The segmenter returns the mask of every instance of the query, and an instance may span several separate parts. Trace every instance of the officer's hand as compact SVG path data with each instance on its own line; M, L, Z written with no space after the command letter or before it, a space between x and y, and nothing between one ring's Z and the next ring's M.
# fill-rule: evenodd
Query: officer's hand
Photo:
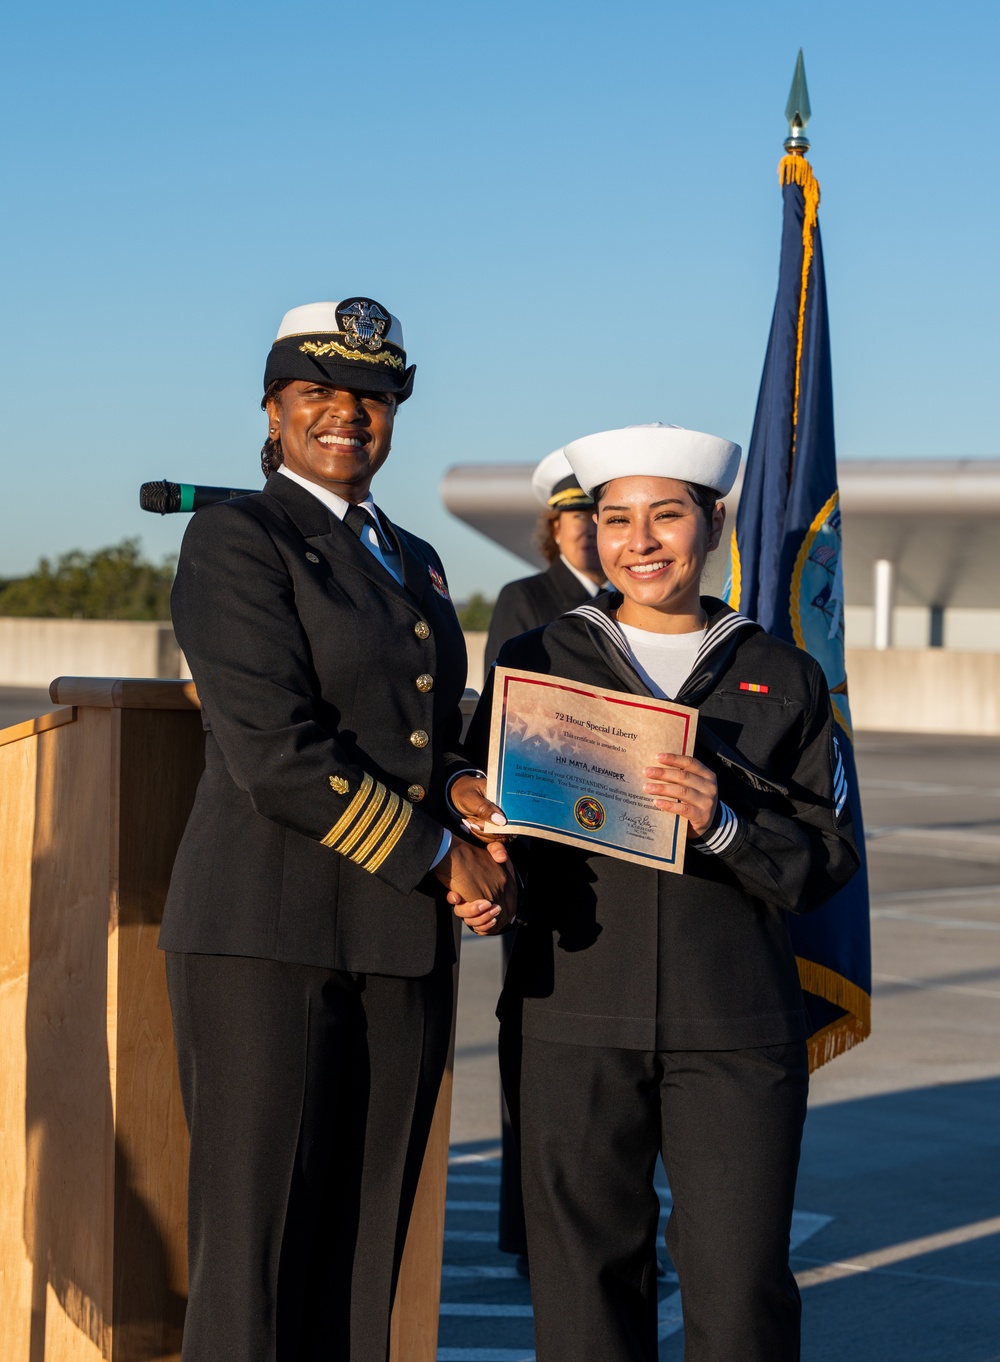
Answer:
M432 872L448 889L447 899L454 907L457 915L465 920L479 934L487 934L506 925L516 913L516 880L508 861L507 853L500 844L494 843L486 848L474 846L454 837L448 851Z
M473 836L482 841L504 840L503 828L507 820L500 808L486 797L484 778L472 775L462 775L452 783L449 795L452 805L462 816L463 825Z
M644 768L643 773L649 780L643 787L644 792L658 796L654 802L658 809L669 811L688 820L690 831L697 837L702 836L710 827L718 802L718 785L714 772L693 757L679 754L661 753L655 757L659 765Z

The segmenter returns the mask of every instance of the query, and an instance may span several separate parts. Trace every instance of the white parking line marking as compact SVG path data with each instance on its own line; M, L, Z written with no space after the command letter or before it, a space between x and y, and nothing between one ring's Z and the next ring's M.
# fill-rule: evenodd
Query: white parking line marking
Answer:
M966 986L940 984L930 981L886 974L873 974L872 979L877 982L883 982L902 985L915 990L942 991L977 997L1000 999L1000 991L983 989Z
M440 1315L468 1317L493 1317L532 1318L533 1313L531 1304L469 1303L443 1302L440 1307Z
M437 1362L535 1362L534 1350L521 1349L457 1348L444 1347L437 1350Z
M927 916L918 912L907 912L903 910L876 908L871 911L871 919L884 919L907 922L939 929L948 929L982 931L1000 931L1000 922L995 922L953 918L940 918Z
M1000 1234L1000 1216L954 1228L951 1230L915 1239L864 1254L846 1261L829 1262L808 1271L797 1277L800 1289L857 1273L876 1271L888 1266L947 1248Z
M442 1266L442 1279L516 1279L522 1277L514 1266L486 1265L447 1265Z

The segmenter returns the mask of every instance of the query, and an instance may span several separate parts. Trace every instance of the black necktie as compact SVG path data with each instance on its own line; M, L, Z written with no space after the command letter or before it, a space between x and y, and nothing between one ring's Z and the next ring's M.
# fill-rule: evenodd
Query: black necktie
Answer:
M344 522L363 543L363 532L369 528L374 530L379 546L383 554L393 555L396 551L389 543L376 517L372 516L363 506L356 504L350 504L344 518Z

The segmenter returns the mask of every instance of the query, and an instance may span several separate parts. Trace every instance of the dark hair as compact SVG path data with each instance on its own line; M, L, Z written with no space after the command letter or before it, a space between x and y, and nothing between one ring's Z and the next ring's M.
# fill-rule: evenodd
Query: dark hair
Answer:
M682 480L694 502L704 514L707 524L711 529L714 507L721 498L717 491L703 485ZM605 497L610 480L595 488L592 494L597 508Z
M262 471L266 477L277 471L283 462L283 454L279 438L273 438L269 435L262 446L261 455L261 465ZM271 382L267 387L261 402L261 407L266 410L267 403L275 398L293 380L287 379L279 379Z
M540 514L535 531L535 544L548 564L553 563L559 556L560 551L555 536L555 528L559 519L559 512L552 510L545 510Z

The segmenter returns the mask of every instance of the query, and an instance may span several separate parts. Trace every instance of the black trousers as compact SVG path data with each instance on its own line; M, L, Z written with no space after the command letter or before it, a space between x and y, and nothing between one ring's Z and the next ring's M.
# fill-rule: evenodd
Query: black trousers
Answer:
M501 1086L501 1166L498 1246L502 1252L519 1255L527 1255L526 1230L521 1185L520 1160L509 1109ZM505 976L517 930L502 935L503 972Z
M508 1100L519 1136L538 1362L657 1362L655 1245L660 1206L652 1183L656 1157L661 1152L675 1201L665 1234L679 1279L685 1330L685 1362L799 1362L800 1298L788 1265L790 1226L808 1084L805 1043L727 1052L654 1053L544 1042L501 1032L501 1067Z
M185 1111L191 1135L189 1190L189 1301L183 1343L182 1362L387 1362L391 1311L402 1248L449 1041L452 1005L452 970L447 965L418 980L367 976L245 957L167 954L167 972Z

